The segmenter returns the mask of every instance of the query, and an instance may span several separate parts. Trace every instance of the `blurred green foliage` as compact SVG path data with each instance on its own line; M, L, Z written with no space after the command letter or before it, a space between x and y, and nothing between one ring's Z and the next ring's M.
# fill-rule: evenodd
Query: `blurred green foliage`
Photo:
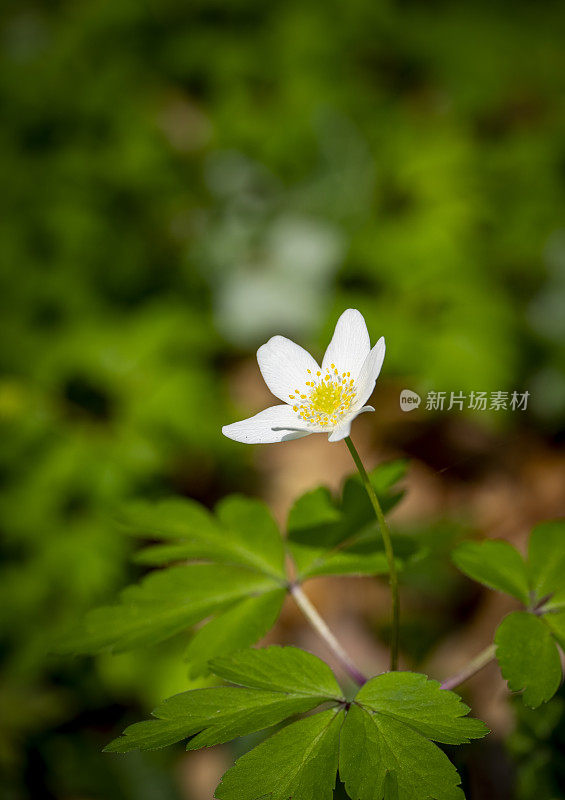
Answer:
M560 694L551 703L534 710L528 709L522 705L514 704L517 716L517 727L508 740L507 746L510 753L520 766L516 789L517 800L530 800L536 796L549 800L562 798L565 791L565 766L561 756L565 742L565 712L562 688Z
M57 746L41 733L80 713L86 693L102 706L131 694L147 705L185 683L156 657L68 666L45 656L55 632L91 605L109 598L131 575L126 563L129 546L106 521L126 498L180 492L210 503L226 491L250 487L249 454L221 440L219 426L234 417L224 382L226 355L246 354L275 331L302 337L304 344L322 345L343 307L360 307L373 334L388 336L388 373L407 376L418 389L486 390L531 388L535 420L555 432L565 421L565 242L563 208L565 198L563 6L556 2L371 2L212 0L108 3L25 0L6 4L1 25L0 95L4 120L0 133L2 195L1 236L0 473L4 565L0 577L0 606L3 611L0 761L10 776L10 798L78 792L89 788L49 770L25 771L25 758ZM124 779L115 797L142 796ZM78 744L69 747L69 763L82 763Z

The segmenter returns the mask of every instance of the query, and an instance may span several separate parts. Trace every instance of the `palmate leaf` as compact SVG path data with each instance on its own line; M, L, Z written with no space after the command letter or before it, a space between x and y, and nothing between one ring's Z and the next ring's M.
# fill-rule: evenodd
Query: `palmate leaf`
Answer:
M503 675L512 691L522 691L523 703L533 708L551 699L560 685L562 674L559 654L556 643L565 648L565 520L556 520L538 524L531 533L527 563L509 542L497 540L478 542L464 542L453 551L453 560L462 572L489 587L509 594L521 601L528 611L511 613L500 624L495 635L496 655Z
M550 625L544 619L527 612L513 612L506 617L499 626L495 636L496 654L503 677L508 681L509 688L513 691L523 691L523 701L527 706L534 708L551 699L559 687L562 677L561 662L556 645L552 637Z
M482 542L464 541L453 550L452 558L455 564L464 574L488 587L511 595L515 597L527 606L529 602L529 587L527 567L521 555L509 542L502 540L487 540Z
M339 764L340 776L352 800L381 800L394 797L398 800L419 800L430 797L445 800L462 798L457 772L443 753L430 740L449 743L463 743L486 734L487 730L482 722L464 717L468 709L454 693L442 691L438 683L427 680L425 676L408 673L390 673L370 680L359 692L347 712L336 708L290 725L244 756L226 773L214 795L221 800L243 800L250 797L270 797L276 800L307 800L331 797L335 781L335 765Z
M195 635L186 652L190 675L207 674L207 662L216 655L252 645L262 637L276 621L283 602L283 588L287 584L284 541L265 503L235 495L226 498L217 505L213 514L195 501L177 498L153 504L139 502L129 505L122 522L129 534L159 541L138 553L138 562L154 565L183 562L179 565L149 575L139 585L124 590L120 603L93 611L57 648L65 652L94 653L104 649L124 650L161 641L210 618ZM376 531L365 524L365 531L359 528L359 521L372 516L361 486L350 480L344 490L344 503L347 508L347 528L338 533L339 546L347 535L346 547L327 547L328 534L334 537L334 531L325 529L320 563L312 564L310 574L384 573L388 569L384 553L379 548ZM383 491L403 472L403 465L386 465L374 473L375 485ZM385 493L384 502L393 502ZM344 518L340 510L340 526ZM349 536L353 524L354 536Z
M147 563L196 560L200 563L187 563L152 573L137 585L127 588L122 594L120 603L95 610L59 644L58 649L66 652L93 653L103 649L125 650L162 641L212 616L211 620L197 633L187 651L191 675L206 674L208 660L221 652L228 652L253 644L271 628L280 612L285 592L284 544L275 522L263 502L232 495L217 505L215 516L195 501L184 499L171 499L156 504L134 503L128 509L123 522L130 534L162 540L161 544L142 550L140 561Z
M195 559L210 560L217 563L247 566L284 579L284 545L276 524L267 506L258 500L232 494L217 504L214 516L194 500L176 498L153 504L140 502L133 504L126 510L123 524L129 534L162 540L167 543L152 546L141 551L136 558L142 563L156 565L182 560Z
M351 477L345 483L341 499L336 501L327 489L320 488L306 494L297 500L290 512L288 523L288 538L289 548L301 578L335 574L383 574L387 572L387 564L381 537L375 519L374 511L358 477ZM406 466L404 460L382 465L369 475L385 511L390 510L401 497L401 493L392 491L392 487L405 474ZM403 559L410 557L418 549L409 537L396 537L393 542L399 568Z
M528 607L533 599L533 604L542 602L549 608L565 604L565 520L561 519L541 523L534 528L530 536L527 562L509 542L502 540L490 540L479 542L463 542L453 551L452 558L457 567L471 578L489 587L512 595Z
M318 658L297 648L274 646L266 649L241 651L230 658L217 659L212 664L213 672L240 686L235 686L193 690L174 696L159 706L153 713L158 719L134 724L125 730L123 735L108 745L106 750L110 752L127 752L137 749L155 749L191 737L186 749L194 749L227 741L236 737L274 725L292 715L310 710L325 702L342 703L343 699L340 688L328 666Z
M214 564L189 564L169 568L152 573L136 585L129 587L122 592L120 604L96 609L88 614L83 622L60 643L59 650L65 652L94 653L107 648L122 651L143 645L150 645L170 637L246 597L270 592L281 587L274 579L264 574L240 567Z
M360 689L349 711L341 733L339 764L340 776L352 800L421 800L428 797L437 800L462 800L464 794L459 787L460 778L445 754L431 742L459 744L487 735L488 729L481 721L464 717L469 710L454 693L441 690L439 682L427 680L425 675L405 672L385 674L372 679Z
M244 800L267 797L271 800L331 800L338 770L352 800L420 800L433 797L437 800L458 800L463 797L457 772L434 742L460 744L485 735L487 730L482 722L466 717L468 709L455 693L440 690L440 684L421 675L410 673L388 673L369 680L353 700L347 704L331 670L321 660L295 647L272 647L261 650L245 650L211 661L213 672L238 686L194 690L170 698L154 712L158 719L133 725L105 749L112 752L158 748L189 737L188 749L213 745L250 732L266 729L295 714L310 711L323 704L331 707L286 726L245 755L225 774L214 795L219 800Z

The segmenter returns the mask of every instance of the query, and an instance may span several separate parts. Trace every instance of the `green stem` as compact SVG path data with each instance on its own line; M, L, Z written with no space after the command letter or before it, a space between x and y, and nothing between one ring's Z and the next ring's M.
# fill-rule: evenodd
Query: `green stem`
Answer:
M399 632L399 597L398 578L390 533L381 506L359 455L350 437L346 437L345 442L355 463L376 515L383 540L388 565L392 604L392 627L391 650L390 668L393 672L398 666Z

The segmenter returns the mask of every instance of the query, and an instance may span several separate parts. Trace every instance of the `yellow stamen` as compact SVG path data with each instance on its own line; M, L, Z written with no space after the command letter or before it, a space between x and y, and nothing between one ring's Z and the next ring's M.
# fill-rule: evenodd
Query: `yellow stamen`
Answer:
M303 402L298 405L294 405L293 409L303 421L324 428L332 428L339 424L342 418L349 413L356 396L353 379L346 380L350 374L345 372L340 374L334 364L331 364L332 371L328 368L323 378L321 371L317 371L318 382L311 380L304 382L308 389L308 393L300 393L297 388L296 394ZM308 374L312 373L307 369Z

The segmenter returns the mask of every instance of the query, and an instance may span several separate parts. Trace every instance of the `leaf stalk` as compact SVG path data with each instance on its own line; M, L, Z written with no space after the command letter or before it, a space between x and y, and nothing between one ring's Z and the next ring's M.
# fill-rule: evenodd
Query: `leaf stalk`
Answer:
M364 685L367 679L354 663L298 584L289 584L289 591L298 606L310 624L316 631L320 635L348 675L360 686Z
M445 680L441 685L441 689L447 690L451 690L455 688L466 681L482 669L495 658L496 648L495 644L491 644L482 651L473 659L460 671L453 676Z

